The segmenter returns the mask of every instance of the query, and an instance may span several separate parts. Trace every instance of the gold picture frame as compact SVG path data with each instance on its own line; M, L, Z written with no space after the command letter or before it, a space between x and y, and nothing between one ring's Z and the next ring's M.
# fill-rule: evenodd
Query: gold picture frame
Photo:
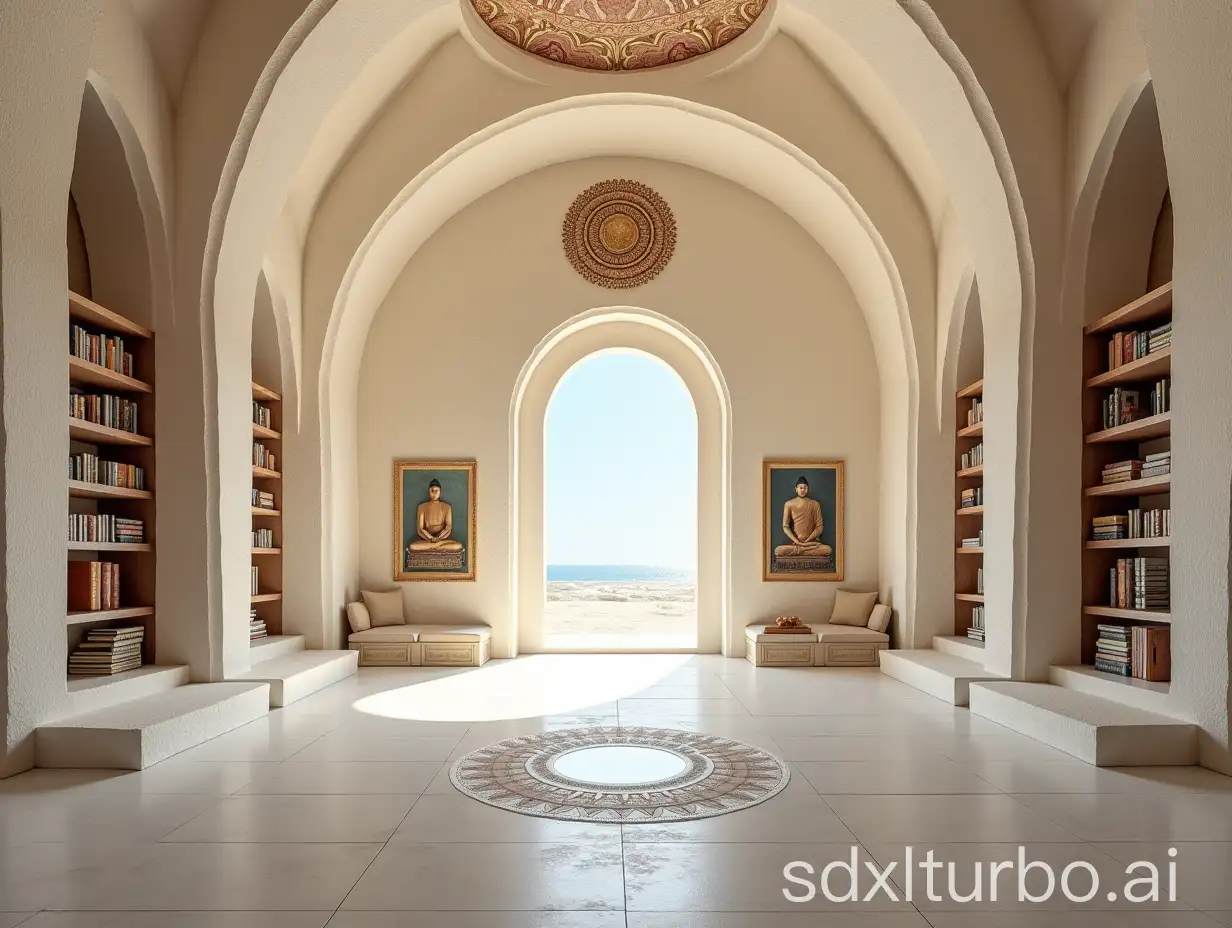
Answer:
M845 575L845 462L840 460L800 460L778 459L763 461L763 500L762 553L763 581L844 581ZM804 495L797 489L801 482L807 484ZM817 504L821 510L807 504L804 499ZM820 518L820 529L814 522Z
M400 460L393 463L393 580L398 581L475 581L477 567L477 461L430 461Z

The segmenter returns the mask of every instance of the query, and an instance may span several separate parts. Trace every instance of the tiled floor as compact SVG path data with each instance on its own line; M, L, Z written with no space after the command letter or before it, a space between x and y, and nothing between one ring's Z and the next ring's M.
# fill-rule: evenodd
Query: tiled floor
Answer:
M755 669L743 661L667 655L539 657L490 664L479 671L371 670L140 774L42 770L0 782L0 928L323 928L753 928L1043 928L1211 928L1232 922L1232 780L1199 769L1097 770L871 671ZM498 811L455 793L447 778L448 761L502 737L549 728L618 723L699 729L759 745L789 761L793 780L781 795L755 808L715 819L658 826L609 826L548 821ZM1017 901L1017 872L1001 873L999 901L984 900L958 903L973 887L975 866L1015 860L1019 845L1058 874L1076 860L1088 863L1102 883L1091 903ZM789 901L804 888L783 878L789 862L809 862L816 882L827 862L848 860L854 850L860 859L862 896L869 894L878 871L898 860L886 883L898 899L881 892L867 902ZM917 868L912 903L903 900L906 846L956 865L953 892L942 869L931 900ZM1127 865L1150 860L1163 874L1160 901L1132 904L1106 895L1125 886ZM1177 848L1177 901L1168 899L1168 848ZM1091 885L1090 871L1074 869L1070 888L1082 895ZM830 889L841 896L851 881L835 870ZM1039 894L1042 867L1025 884Z

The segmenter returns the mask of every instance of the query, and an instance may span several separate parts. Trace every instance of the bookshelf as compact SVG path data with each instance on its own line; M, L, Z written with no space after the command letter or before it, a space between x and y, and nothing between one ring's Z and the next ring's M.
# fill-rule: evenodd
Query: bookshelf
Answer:
M282 500L281 469L283 465L282 440L282 399L279 393L254 381L251 385L253 402L252 419L253 446L252 469L253 495L251 513L254 541L251 551L251 564L257 575L257 584L250 592L250 611L257 621L264 623L265 633L272 636L282 634L282 585L283 575L282 552ZM256 545L257 531L267 531L272 534L272 544ZM265 454L273 455L273 462L266 460ZM249 639L255 644L263 639Z
M154 665L156 649L155 440L155 344L153 331L79 293L67 292L67 374L69 393L67 496L70 521L66 538L66 578L69 594L65 625L65 665L69 690L110 685ZM121 667L120 660L101 660L89 665L97 673L70 673L88 666L78 657L82 643L107 634L107 628L141 627L140 668L132 669L133 656ZM90 569L89 562L114 565L106 569L119 572L118 601L101 595L103 568ZM120 540L140 522L140 534L129 541ZM100 595L92 602L90 588L98 579Z
M1169 605L1171 529L1170 507L1171 461L1172 286L1171 282L1096 320L1083 330L1082 591L1080 647L1081 667L1069 669L1102 686L1146 689L1166 694L1170 679L1141 680L1095 667L1097 655L1111 650L1108 644L1134 632L1101 632L1099 625L1121 629L1171 627L1172 618ZM1143 577L1149 573L1154 594L1144 602ZM1137 597L1132 586L1135 573L1139 575ZM1162 584L1155 577L1168 577Z
M983 441L984 431L983 408L983 379L956 392L955 481L955 556L954 560L955 614L955 634L966 639L974 646L983 647L984 592L982 583L984 506L983 499ZM971 540L979 538L979 544L972 544Z

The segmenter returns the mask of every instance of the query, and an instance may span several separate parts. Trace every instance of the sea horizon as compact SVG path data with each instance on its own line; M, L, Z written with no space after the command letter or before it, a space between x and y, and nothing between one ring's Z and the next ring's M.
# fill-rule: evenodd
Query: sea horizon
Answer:
M585 565L567 564L569 565L549 564L546 568L546 581L551 582L685 582L694 580L697 572L691 569L645 565L611 564Z

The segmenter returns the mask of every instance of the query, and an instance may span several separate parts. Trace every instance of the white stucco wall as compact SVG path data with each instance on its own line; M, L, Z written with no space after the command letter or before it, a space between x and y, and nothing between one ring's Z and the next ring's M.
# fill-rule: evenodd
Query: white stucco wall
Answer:
M404 583L408 611L420 621L477 619L494 627L494 652L504 654L511 643L509 410L515 382L540 339L579 312L614 303L631 303L667 315L697 336L712 353L731 394L732 623L737 632L751 622L789 613L824 622L836 588L877 589L880 457L879 381L867 328L850 289L834 264L793 220L747 191L702 172L675 165L626 159L595 159L545 169L506 185L463 211L418 250L374 320L365 349L359 391L359 579L362 589L392 588L391 463L398 458L475 459L479 462L480 538L478 581L473 583ZM610 177L633 177L663 194L675 213L679 238L675 255L662 276L644 287L618 294L589 284L571 269L559 244L560 223L574 197L588 185ZM835 458L847 460L845 583L762 582L761 578L761 465L764 458ZM531 512L543 503L533 494L519 503ZM654 530L687 534L692 526L657 526ZM760 337L751 338L754 316ZM467 337L482 328L482 340Z

